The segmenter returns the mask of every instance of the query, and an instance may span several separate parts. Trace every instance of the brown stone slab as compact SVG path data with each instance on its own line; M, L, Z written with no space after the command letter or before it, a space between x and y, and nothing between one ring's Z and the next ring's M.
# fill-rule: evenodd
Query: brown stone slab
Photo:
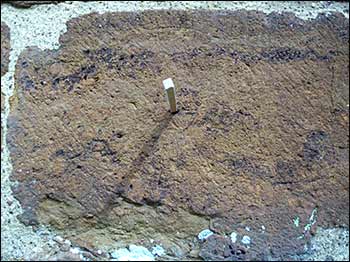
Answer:
M63 1L1 1L1 3L8 3L16 7L21 8L28 8L34 5L49 4L56 4L60 2L65 2Z
M8 70L9 59L10 47L10 30L8 26L5 23L1 22L1 76L3 76Z
M5 23L1 22L1 76L3 76L8 70L9 63L10 43L10 30L8 26ZM3 113L5 109L5 96L1 90L1 113ZM1 124L1 149L2 151L3 141L3 127Z
M208 259L254 259L285 258L302 251L310 232L300 239L313 210L317 207L317 221L311 228L341 225L348 227L349 199L349 113L348 109L349 99L349 21L339 14L326 15L307 22L288 14L264 14L259 12L193 11L149 11L140 13L114 13L86 15L68 22L68 31L60 37L61 49L52 51L29 48L20 55L16 70L16 94L11 102L8 141L13 167L12 179L20 182L14 191L24 210L21 220L27 224L50 224L72 240L91 246L121 240L147 239L160 232L183 250L198 232L210 223L210 228L221 236L228 235L233 231L250 236L252 241L249 249L236 245L226 248L216 248L215 243L229 245L230 241L217 235L204 245L200 255ZM170 115L161 81L169 77L175 81L179 113ZM296 227L292 221L300 217L300 226ZM252 231L243 232L246 225Z

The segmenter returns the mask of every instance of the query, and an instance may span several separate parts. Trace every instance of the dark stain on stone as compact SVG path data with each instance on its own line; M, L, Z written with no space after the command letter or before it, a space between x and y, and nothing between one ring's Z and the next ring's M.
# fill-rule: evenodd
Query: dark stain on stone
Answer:
M25 90L29 91L35 89L36 89L34 81L27 75L23 75L25 76L22 76L20 80L21 86L23 86Z
M83 80L85 80L96 75L97 71L97 68L95 64L84 66L83 66L75 73L65 76L61 76L56 78L52 80L52 88L56 90L58 90L60 86L60 82L61 83L66 87L68 92L69 92L73 90L75 85L80 83Z
M328 139L329 141L328 135L325 131L319 130L314 130L309 133L306 138L306 142L304 144L302 156L304 160L307 163L312 163L320 161L325 155L327 153L328 145Z
M200 49L196 48L191 51L187 52L179 52L171 54L171 56L174 62L182 63L185 61L189 61L197 57L203 58L206 57L215 58L219 59L226 56L231 58L235 63L242 62L248 65L257 63L260 61L265 61L273 63L286 63L294 61L303 60L307 59L321 61L327 61L333 58L337 54L333 51L329 51L326 55L322 55L318 54L315 50L302 50L288 47L284 48L277 48L263 51L257 54L245 53L235 50L231 51L219 46L217 46L209 50L201 51Z
M11 187L12 190L16 199L25 199L24 204L28 207L30 207L28 209L24 210L24 212L17 217L21 222L27 225L37 225L37 216L35 212L35 210L38 204L39 197L36 192L37 191L35 187L36 185L36 179L32 180L28 179L27 183L18 184ZM28 171L27 174L29 173Z
M231 175L236 176L249 176L253 178L260 179L268 179L273 177L273 175L269 167L264 165L260 164L255 160L246 156L233 153L229 153L231 154L226 154L225 160L221 162L222 165L230 171Z
M88 151L94 152L98 152L102 155L100 156L108 156L115 155L116 153L115 151L111 150L111 149L108 142L106 140L102 139L93 139L92 141L87 144L86 149Z
M296 172L296 167L287 162L288 161L278 160L276 166L276 170L277 174L281 177L284 177L293 178Z
M298 163L299 165L302 164L295 161L278 160L275 166L275 171L277 175L276 179L272 180L272 185L292 185L297 183L301 181L296 177L298 169L297 168Z
M89 59L98 63L105 63L108 69L122 72L126 72L127 76L134 78L136 78L135 73L137 71L150 70L154 73L159 73L160 71L159 67L154 65L153 60L155 56L154 52L147 50L141 50L136 53L126 53L121 49L115 49L105 47L95 50L84 50L83 52Z
M246 260L248 254L248 249L235 243L231 242L230 238L225 237L215 234L206 239L202 245L201 244L201 249L199 255L202 258L206 261L242 261Z
M216 135L216 133L220 131L226 133L233 129L236 126L241 125L245 123L254 121L254 117L252 114L241 109L235 111L235 110L224 104L220 104L213 107L208 110L198 124L201 126L207 126L207 131L210 133L214 131Z

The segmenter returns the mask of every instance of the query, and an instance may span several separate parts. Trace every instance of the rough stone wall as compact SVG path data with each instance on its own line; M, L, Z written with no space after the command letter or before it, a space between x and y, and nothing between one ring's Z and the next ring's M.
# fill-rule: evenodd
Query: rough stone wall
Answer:
M1 3L8 3L16 7L21 8L28 8L34 5L47 4L56 4L64 1L1 1Z
M201 256L208 259L262 259L288 256L301 250L310 232L302 227L291 227L290 223L297 216L306 223L313 210L317 209L317 225L327 226L344 225L348 227L349 192L348 183L348 122L348 63L348 20L339 15L322 16L308 23L290 15L264 14L257 12L164 12L94 14L71 20L68 24L68 31L60 38L61 48L55 51L42 51L31 47L22 53L16 68L16 95L12 98L7 139L14 166L13 179L21 182L14 190L24 209L22 221L28 224L50 224L67 236L87 246L96 245L96 241L110 241L121 238L134 239L162 232L183 250L193 235L208 224L216 234L204 244ZM180 111L175 115L168 114L160 80L173 76L177 89ZM223 237L234 230L241 234L248 224L251 228L252 247L248 250ZM217 250L218 245L224 241L229 250Z
M1 76L2 76L7 72L8 68L9 59L10 45L10 33L9 28L5 23L1 22Z
M3 76L8 70L9 59L10 45L10 32L9 28L5 23L1 22L1 76ZM2 91L1 92L1 114L4 112L5 108L4 104L5 102L5 97ZM3 129L1 124L1 150L2 152L3 138Z

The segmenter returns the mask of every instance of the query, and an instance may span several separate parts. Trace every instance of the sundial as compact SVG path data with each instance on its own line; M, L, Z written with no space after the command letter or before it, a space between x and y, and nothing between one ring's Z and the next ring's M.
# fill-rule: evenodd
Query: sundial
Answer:
M314 228L342 223L348 226L349 154L348 68L349 60L348 37L341 32L348 31L348 20L336 15L322 16L306 22L291 15L250 11L197 11L162 11L93 13L69 20L67 32L60 36L60 47L54 51L29 47L21 53L16 65L14 94L10 101L7 142L13 165L12 181L19 181L13 190L23 209L20 220L27 225L48 225L72 241L90 249L120 240L132 242L157 236L165 243L179 247L185 257L198 233L207 228L214 233L202 243L196 242L201 248L200 256L205 259L233 260L266 259L272 256L283 258L302 251ZM176 93L167 93L171 98L165 101L165 91L176 89ZM237 242L232 243L231 232L237 232ZM163 83L168 77L175 81Z

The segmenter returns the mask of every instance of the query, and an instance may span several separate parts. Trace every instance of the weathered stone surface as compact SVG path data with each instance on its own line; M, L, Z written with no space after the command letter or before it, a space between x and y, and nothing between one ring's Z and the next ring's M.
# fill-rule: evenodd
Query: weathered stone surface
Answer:
M247 248L231 242L229 238L218 235L212 235L206 240L200 253L198 255L207 261L237 261L246 260Z
M5 23L1 22L1 76L3 76L8 70L9 59L10 45L10 32L9 28ZM1 113L3 113L5 109L5 96L2 91L0 92L1 98ZM1 124L1 150L2 152L3 144L3 127Z
M8 3L16 7L23 8L28 8L34 5L47 4L56 4L60 2L65 2L63 1L1 1L1 3Z
M187 242L210 224L210 229L219 234L201 248L201 256L209 259L213 252L224 258L251 259L285 258L302 251L310 232L304 229L313 210L317 208L317 225L328 227L342 224L348 227L349 199L349 82L349 21L339 14L321 16L307 23L289 14L278 15L255 12L154 11L141 13L90 14L68 22L68 31L60 37L61 49L52 51L29 48L22 53L16 68L16 94L11 102L8 139L14 169L12 179L20 182L14 191L25 211L20 219L27 224L51 224L74 242L92 247L118 240L132 241L160 234L167 237L171 243L185 249ZM252 243L243 255L215 248L232 230L250 236ZM180 111L174 115L169 114L161 83L166 77L172 77L176 85ZM302 225L295 227L292 220L298 216ZM250 232L242 232L248 224Z
M10 30L8 26L5 23L1 22L1 76L3 76L8 70L9 59L10 47Z

